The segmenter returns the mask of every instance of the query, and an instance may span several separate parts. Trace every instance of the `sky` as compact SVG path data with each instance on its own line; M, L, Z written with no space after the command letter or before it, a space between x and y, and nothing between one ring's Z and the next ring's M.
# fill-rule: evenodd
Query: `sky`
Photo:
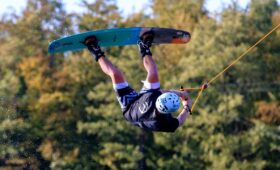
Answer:
M142 9L149 4L149 0L142 0L137 2L134 0L117 0L117 3L119 7L123 13L124 16L138 11ZM4 13L14 11L12 12L20 13L20 12L25 6L27 0L0 0L0 17ZM221 8L229 4L232 0L206 0L206 8L211 12L216 13L214 12L219 12ZM82 0L64 0L64 3L66 3L66 7L67 11L81 11L81 8L79 8L79 2ZM236 0L240 5L242 7L246 7L248 4L250 0ZM93 1L95 0L90 0Z

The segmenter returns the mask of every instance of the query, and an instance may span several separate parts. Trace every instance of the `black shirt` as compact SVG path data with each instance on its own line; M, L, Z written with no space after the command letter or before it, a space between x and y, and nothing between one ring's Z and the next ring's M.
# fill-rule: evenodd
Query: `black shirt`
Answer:
M158 97L162 94L160 90L156 90L152 90L143 94L140 94L139 98L135 101L130 106L124 113L124 117L129 121L135 125L141 127L139 128L149 129L153 131L173 132L177 129L179 125L179 121L175 118L172 117L171 113L169 114L160 114L156 109L156 108L155 104Z

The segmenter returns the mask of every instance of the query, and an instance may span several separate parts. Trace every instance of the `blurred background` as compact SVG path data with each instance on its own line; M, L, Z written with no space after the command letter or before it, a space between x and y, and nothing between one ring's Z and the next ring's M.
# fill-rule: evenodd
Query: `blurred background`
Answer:
M105 170L132 169L141 169L158 170L162 169L183 170L224 169L241 170L280 170L280 36L280 28L276 31L218 79L204 92L192 116L174 133L154 133L144 131L130 124L124 120L109 78L102 73L97 64L86 50L50 56L47 52L49 42L64 36L87 31L119 27L130 27L141 26L174 28L189 31L192 35L192 40L186 45L159 45L151 47L158 66L162 88L196 87L209 80L250 47L267 32L280 23L280 14L279 1L275 0L220 1L206 0L150 0L138 2L125 0L77 0L73 1L51 0L1 0L0 15L0 162L0 170L21 169L101 169ZM136 46L106 48L107 57L123 71L132 87L139 90L146 75ZM190 92L193 99L198 92Z

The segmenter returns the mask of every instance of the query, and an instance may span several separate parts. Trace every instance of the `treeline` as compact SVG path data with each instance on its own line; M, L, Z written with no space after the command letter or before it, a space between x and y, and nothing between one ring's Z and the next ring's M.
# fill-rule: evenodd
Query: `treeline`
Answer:
M275 32L209 87L200 100L193 114L182 127L172 134L147 132L135 127L124 120L115 96L110 79L103 74L87 50L51 56L47 53L48 43L64 35L69 35L79 32L117 27L149 26L156 27L168 27L186 30L192 33L192 41L186 45L158 45L151 48L159 69L162 88L178 88L182 85L189 87L199 86L214 76L276 25L280 23L280 10L276 0L252 0L246 9L241 9L236 2L225 8L213 18L205 8L205 0L177 0L175 4L167 0L151 0L152 14L148 15L143 12L131 14L127 17L123 17L114 0L81 1L85 11L78 13L68 13L65 9L65 4L60 0L28 0L25 9L19 14L8 13L2 16L0 25L0 169L113 169L179 169L189 170L212 169L267 170L280 169L280 101L280 28ZM107 57L123 71L132 87L138 90L142 87L140 80L145 79L145 72L136 46L107 48ZM191 92L193 98L198 92Z

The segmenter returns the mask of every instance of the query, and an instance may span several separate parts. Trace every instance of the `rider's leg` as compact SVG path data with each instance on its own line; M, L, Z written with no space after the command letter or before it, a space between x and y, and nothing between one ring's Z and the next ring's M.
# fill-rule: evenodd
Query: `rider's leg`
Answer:
M122 73L119 69L115 66L105 57L104 53L98 45L97 37L94 36L86 38L85 43L91 53L95 58L104 73L111 77L112 83L113 81L113 86L115 90L119 103L123 112L125 112L128 108L132 102L133 102L138 98L139 94L133 89L129 86Z
M159 88L160 85L159 80L157 66L153 58L152 59L152 54L150 50L153 40L153 36L154 36L153 32L148 32L146 33L140 37L140 39L138 42L139 51L140 51L143 61L144 66L147 72L147 76L145 81L143 86L149 89L155 89Z
M126 81L121 71L115 66L105 57L103 57L103 56L99 58L98 62L101 68L104 73L111 77L112 82L115 84L123 83L126 82Z
M109 76L110 76L115 88L115 85L124 84L128 85L121 71L115 66L105 57L104 53L98 45L98 43L96 37L92 36L93 37L88 37L85 42L85 43L87 46L92 55L93 55L100 66L103 72Z
M159 82L159 80L157 66L153 58L152 59L152 55L146 55L145 57L144 55L143 62L144 66L147 72L147 76L146 81L150 83L155 83Z

